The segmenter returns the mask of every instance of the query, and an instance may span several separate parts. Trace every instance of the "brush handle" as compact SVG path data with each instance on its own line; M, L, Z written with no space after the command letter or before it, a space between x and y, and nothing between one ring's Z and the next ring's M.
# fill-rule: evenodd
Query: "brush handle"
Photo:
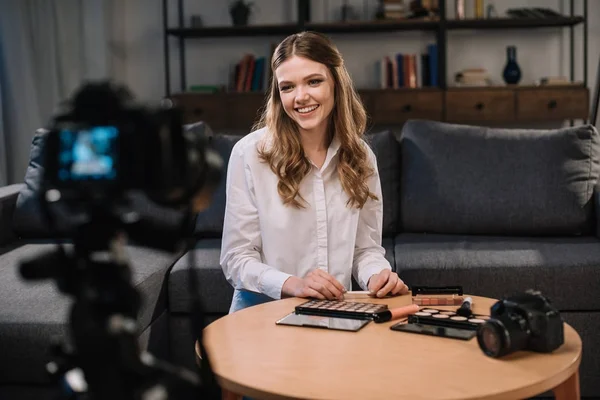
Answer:
M472 298L470 297L466 297L460 307L457 311L458 316L469 317L472 313L472 308L471 310L472 302Z
M411 305L400 307L379 312L375 314L373 320L377 323L381 323L397 319L406 317L419 311L420 307L415 304L411 304Z

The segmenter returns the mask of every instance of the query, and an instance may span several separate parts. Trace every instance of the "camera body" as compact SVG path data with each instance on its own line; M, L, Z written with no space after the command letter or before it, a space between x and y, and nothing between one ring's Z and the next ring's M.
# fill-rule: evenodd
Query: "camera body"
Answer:
M168 206L183 206L222 168L222 161L207 145L207 132L189 132L184 130L181 110L170 107L159 107L153 108L134 103L131 95L123 88L104 82L86 84L75 95L67 111L54 118L47 137L44 157L46 161L44 178L46 190L57 189L61 199L76 205L92 202L104 204L121 198L125 192L135 190L141 191L157 204Z
M500 357L519 350L527 350L545 353L552 352L564 343L564 322L558 310L552 306L549 300L538 291L528 290L528 291L507 297L495 303L491 308L490 318L478 330L477 336L480 347L489 357Z

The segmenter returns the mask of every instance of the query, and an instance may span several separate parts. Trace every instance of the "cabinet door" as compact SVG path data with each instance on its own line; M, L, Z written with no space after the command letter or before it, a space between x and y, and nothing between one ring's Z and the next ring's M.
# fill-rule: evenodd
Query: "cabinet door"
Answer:
M576 119L587 119L589 111L589 94L588 89L584 87L578 88L560 88L550 89L546 88L517 90L517 118L522 121L533 120L553 120Z
M254 123L258 121L264 105L266 94L262 92L251 92L247 93L240 93L229 95L226 100L227 118L227 127L235 129L245 130L249 133Z
M441 91L434 90L430 91L414 90L392 90L381 92L372 97L370 104L372 108L371 115L374 124L401 124L410 119L418 119L441 120L443 117L443 95Z
M457 90L449 90L446 94L446 120L452 122L478 122L499 121L497 122L511 121L515 119L515 96L512 90L497 89L492 90L468 89L459 89Z
M182 108L184 115L184 120L185 124L202 121L207 123L213 130L221 128L225 125L226 117L225 99L223 94L183 93L172 95L171 98L176 105Z

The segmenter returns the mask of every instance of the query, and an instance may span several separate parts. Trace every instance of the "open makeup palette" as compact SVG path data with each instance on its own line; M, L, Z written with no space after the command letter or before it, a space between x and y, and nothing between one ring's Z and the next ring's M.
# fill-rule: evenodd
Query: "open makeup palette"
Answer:
M388 309L387 304L378 304L362 302L358 302L331 300L310 300L295 307L295 313L300 314L333 317L359 319L373 319L375 314Z
M418 312L408 317L408 323L415 323L469 330L477 330L479 326L489 319L489 316L484 315L474 314L468 317L457 315L456 311L442 310L431 308L423 308Z
M421 306L460 306L464 299L462 286L444 286L440 287L426 286L413 286L411 289L413 305L414 304Z

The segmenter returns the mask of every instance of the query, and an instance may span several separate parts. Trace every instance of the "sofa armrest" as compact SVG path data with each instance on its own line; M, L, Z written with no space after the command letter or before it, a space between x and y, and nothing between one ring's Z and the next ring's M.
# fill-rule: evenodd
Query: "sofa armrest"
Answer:
M594 194L593 198L594 204L594 221L596 229L595 228L596 237L600 239L600 181L598 181L594 187Z
M8 244L17 238L17 237L13 230L13 216L18 196L21 190L26 185L22 184L15 184L11 185L0 187L0 245Z

